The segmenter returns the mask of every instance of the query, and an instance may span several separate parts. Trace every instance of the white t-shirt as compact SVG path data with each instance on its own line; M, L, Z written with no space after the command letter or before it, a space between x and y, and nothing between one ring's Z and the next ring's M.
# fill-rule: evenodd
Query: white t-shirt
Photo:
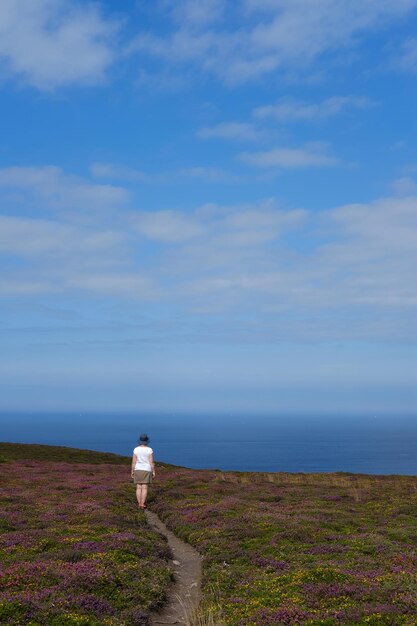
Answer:
M136 455L137 460L134 469L139 470L152 471L149 458L153 451L151 447L145 446L138 446L134 448L133 454Z

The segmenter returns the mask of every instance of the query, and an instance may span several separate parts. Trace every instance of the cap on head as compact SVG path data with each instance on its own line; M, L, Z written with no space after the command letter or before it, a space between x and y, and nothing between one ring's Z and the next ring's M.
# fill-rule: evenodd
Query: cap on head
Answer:
M139 443L147 443L149 442L149 438L147 434L143 433L142 433L139 438Z

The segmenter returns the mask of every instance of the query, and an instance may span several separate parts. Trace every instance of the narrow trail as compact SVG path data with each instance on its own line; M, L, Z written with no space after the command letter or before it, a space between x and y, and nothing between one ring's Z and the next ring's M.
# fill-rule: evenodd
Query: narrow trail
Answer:
M165 525L154 512L147 510L145 512L148 523L152 528L166 537L173 554L174 574L174 580L168 592L168 600L161 610L151 615L151 622L153 626L166 625L188 625L191 615L198 606L201 598L201 557L195 549L180 539L171 531Z

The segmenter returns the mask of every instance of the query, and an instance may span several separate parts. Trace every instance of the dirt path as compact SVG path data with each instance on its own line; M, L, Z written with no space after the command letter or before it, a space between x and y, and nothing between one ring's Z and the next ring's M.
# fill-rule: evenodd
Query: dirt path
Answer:
M190 617L199 604L201 596L201 557L195 549L181 540L167 528L155 513L147 510L145 512L148 523L154 529L167 537L168 543L173 553L174 575L174 581L169 591L168 600L162 609L151 616L151 623L156 626L163 625L189 625Z

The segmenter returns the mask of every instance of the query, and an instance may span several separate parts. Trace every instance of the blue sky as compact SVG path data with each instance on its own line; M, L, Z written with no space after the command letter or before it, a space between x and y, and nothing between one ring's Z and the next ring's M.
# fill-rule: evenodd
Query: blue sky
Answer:
M135 0L94 2L69 0L2 0L0 7L0 86L1 92L0 187L1 409L74 409L286 412L414 412L416 407L417 340L417 0Z

